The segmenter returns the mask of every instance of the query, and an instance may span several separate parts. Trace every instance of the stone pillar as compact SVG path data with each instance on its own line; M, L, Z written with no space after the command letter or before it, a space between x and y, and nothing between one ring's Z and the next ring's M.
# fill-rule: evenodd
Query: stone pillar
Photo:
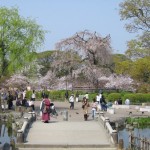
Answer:
M118 144L118 134L117 130L113 130L112 133L112 137L115 145Z
M34 121L33 116L33 112L28 112L31 116L31 121L33 122Z
M16 150L15 147L15 143L14 139L11 139L10 144L10 150Z
M36 121L36 113L34 112L32 112L33 116L33 121Z
M66 109L63 113L63 119L64 121L68 121L68 111Z
M109 118L107 117L106 116L105 121L104 127L106 128L106 123L108 122L109 124Z
M124 143L123 139L120 139L118 145L118 150L123 150L124 148Z
M24 138L22 130L18 130L17 133L17 143L23 143L24 142Z

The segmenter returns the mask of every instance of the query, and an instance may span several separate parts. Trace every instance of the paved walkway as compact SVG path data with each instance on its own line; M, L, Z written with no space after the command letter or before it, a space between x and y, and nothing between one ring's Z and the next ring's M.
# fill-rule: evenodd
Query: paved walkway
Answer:
M84 121L83 115L83 111L81 107L82 103L75 103L75 107L74 111L69 109L70 104L67 102L54 102L55 106L58 113L59 114L57 118L53 117L51 117L50 123L44 123L40 121L39 110L40 101L35 103L36 107L36 112L38 112L37 121L33 123L27 136L26 141L24 145L24 147L32 149L37 148L41 149L48 148L67 148L68 150L74 148L79 150L84 149L95 149L112 150L117 149L113 147L108 138L105 130L101 124L97 121L96 120L92 120L91 113L91 108L89 108L89 116L88 121ZM64 109L68 111L68 121L64 121L63 116ZM21 150L23 150L23 148L18 148Z
M44 123L40 121L39 109L40 103L40 102L36 101L35 103L37 115L37 121L33 123L31 128L26 139L26 144L25 142L24 147L28 148L28 150L40 149L45 150L50 148L51 149L58 149L63 150L67 147L67 150L80 150L84 149L91 150L95 149L104 150L113 150L117 148L113 148L108 138L105 130L101 124L97 121L92 119L91 114L91 108L89 108L89 116L88 121L84 121L83 115L83 111L81 107L82 103L81 102L77 103L75 103L75 108L76 109L72 110L69 109L70 103L66 102L54 102L56 109L58 113L59 114L57 118L53 117L51 117L50 123ZM130 116L146 116L150 114L148 112L143 114L135 109L136 106L131 106L131 108L129 109L117 109L115 110L115 114L109 114L108 112L104 112L104 116L109 118L111 122L115 122L120 120L123 118ZM64 115L63 111L67 110L68 112L68 121L63 121ZM19 148L19 150L24 150L23 148Z

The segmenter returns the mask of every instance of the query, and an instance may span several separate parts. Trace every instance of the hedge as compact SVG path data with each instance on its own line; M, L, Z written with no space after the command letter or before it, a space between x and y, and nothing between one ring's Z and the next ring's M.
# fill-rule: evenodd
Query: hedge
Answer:
M149 102L150 104L150 93L146 94L140 93L130 93L123 92L119 93L103 93L105 98L106 98L107 103L108 101L113 102L119 99L120 98L121 98L123 102L124 104L124 102L127 98L130 99L131 103L131 104L140 103ZM66 90L54 90L52 91L45 91L49 96L49 98L53 101L64 101L65 99L65 94ZM95 99L97 94L97 93L89 93L89 101L92 101L94 97ZM41 91L37 92L36 93L36 100L40 100L42 99L41 95L42 91L40 92ZM30 99L32 94L32 91L27 91L26 95L27 99ZM71 93L72 94L76 95L77 91L68 91L70 97ZM86 94L86 92L80 91L77 92L79 93L77 94L82 95Z
M108 101L113 102L121 98L121 93L112 93L108 95L107 98Z

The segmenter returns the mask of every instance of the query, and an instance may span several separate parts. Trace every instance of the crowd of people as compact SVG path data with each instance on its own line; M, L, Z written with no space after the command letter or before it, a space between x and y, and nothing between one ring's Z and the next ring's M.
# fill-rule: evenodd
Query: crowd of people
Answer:
M3 89L3 91L2 89L0 93L1 99L2 108L5 112L6 108L6 106L9 106L7 107L9 110L14 109L15 109L16 106L31 107L33 112L35 110L34 106L34 102L36 97L35 96L35 92L33 89L32 94L30 99L27 99L26 94L26 90L9 90Z
M4 110L6 109L6 105L8 105L8 109L14 109L15 106L31 107L32 111L35 111L35 108L34 103L36 99L36 95L35 90L32 90L32 95L31 93L30 99L27 99L26 92L26 90L21 90L20 92L18 89L15 91L7 91L5 90L1 91L1 99L2 109ZM91 110L92 118L95 119L96 112L99 110L103 111L107 111L107 109L109 106L107 103L103 94L103 92L101 92L97 94L95 98L94 97L92 103L89 102L89 95L87 92L84 96L82 101L83 117L85 121L87 121L89 116L89 108L91 108ZM42 101L41 99L40 109L41 115L41 119L44 123L48 123L50 119L50 116L51 114L58 115L57 111L55 109L54 103L52 103L47 94L43 90L41 93ZM76 95L72 94L69 96L68 90L65 94L65 100L69 101L70 105L70 109L74 109L74 104L75 100L77 103L79 99L79 95L77 92ZM119 99L114 102L115 105L122 105L122 101L123 100ZM128 99L126 99L125 103L126 105L130 105L130 100ZM14 103L15 101L15 105L14 107Z
M105 97L106 96L104 96L102 91L100 91L93 100L91 104L89 101L88 93L85 94L82 101L82 105L84 120L86 121L88 119L89 115L89 107L90 107L93 120L94 118L95 120L96 112L99 110L103 111L107 111L108 107L111 107L113 104L113 103L109 104L109 102L106 102ZM76 95L72 94L71 94L70 98L68 92L67 95L66 99L68 99L70 104L70 109L74 109L74 103L76 99L76 102L78 102L79 96L78 92ZM123 103L120 97L119 99L114 102L114 104L115 105L122 105ZM130 105L130 100L128 99L125 100L125 105ZM66 97L66 94L65 95Z
M92 115L93 120L95 117L96 112L99 108L100 109L104 111L107 111L107 104L103 95L103 93L101 93L97 95L95 99L94 97L92 104L91 102L91 106L92 110L91 109ZM86 122L89 116L88 113L89 115L89 110L90 104L89 99L89 95L90 94L86 93L83 98L82 102L82 106L84 118L84 119ZM68 98L70 105L70 109L74 109L74 105L75 99L77 103L78 101L79 96L78 91L76 95L72 94L71 94L70 98L68 95L68 91L66 95L66 92L65 95L66 101Z

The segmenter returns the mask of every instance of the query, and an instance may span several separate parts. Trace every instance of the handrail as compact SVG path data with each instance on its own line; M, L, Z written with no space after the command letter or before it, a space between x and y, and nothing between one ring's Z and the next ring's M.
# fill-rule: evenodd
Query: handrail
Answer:
M118 143L118 134L117 130L112 129L111 124L110 126L109 118L106 117L105 119L105 117L101 115L100 118L100 120L107 132L110 138L111 143L115 145L119 144Z
M24 143L25 141L25 136L26 132L29 127L29 126L32 122L36 120L36 117L34 112L29 113L32 115L28 117L25 117L26 120L24 122L21 128L21 130L20 128L17 132L17 143Z

